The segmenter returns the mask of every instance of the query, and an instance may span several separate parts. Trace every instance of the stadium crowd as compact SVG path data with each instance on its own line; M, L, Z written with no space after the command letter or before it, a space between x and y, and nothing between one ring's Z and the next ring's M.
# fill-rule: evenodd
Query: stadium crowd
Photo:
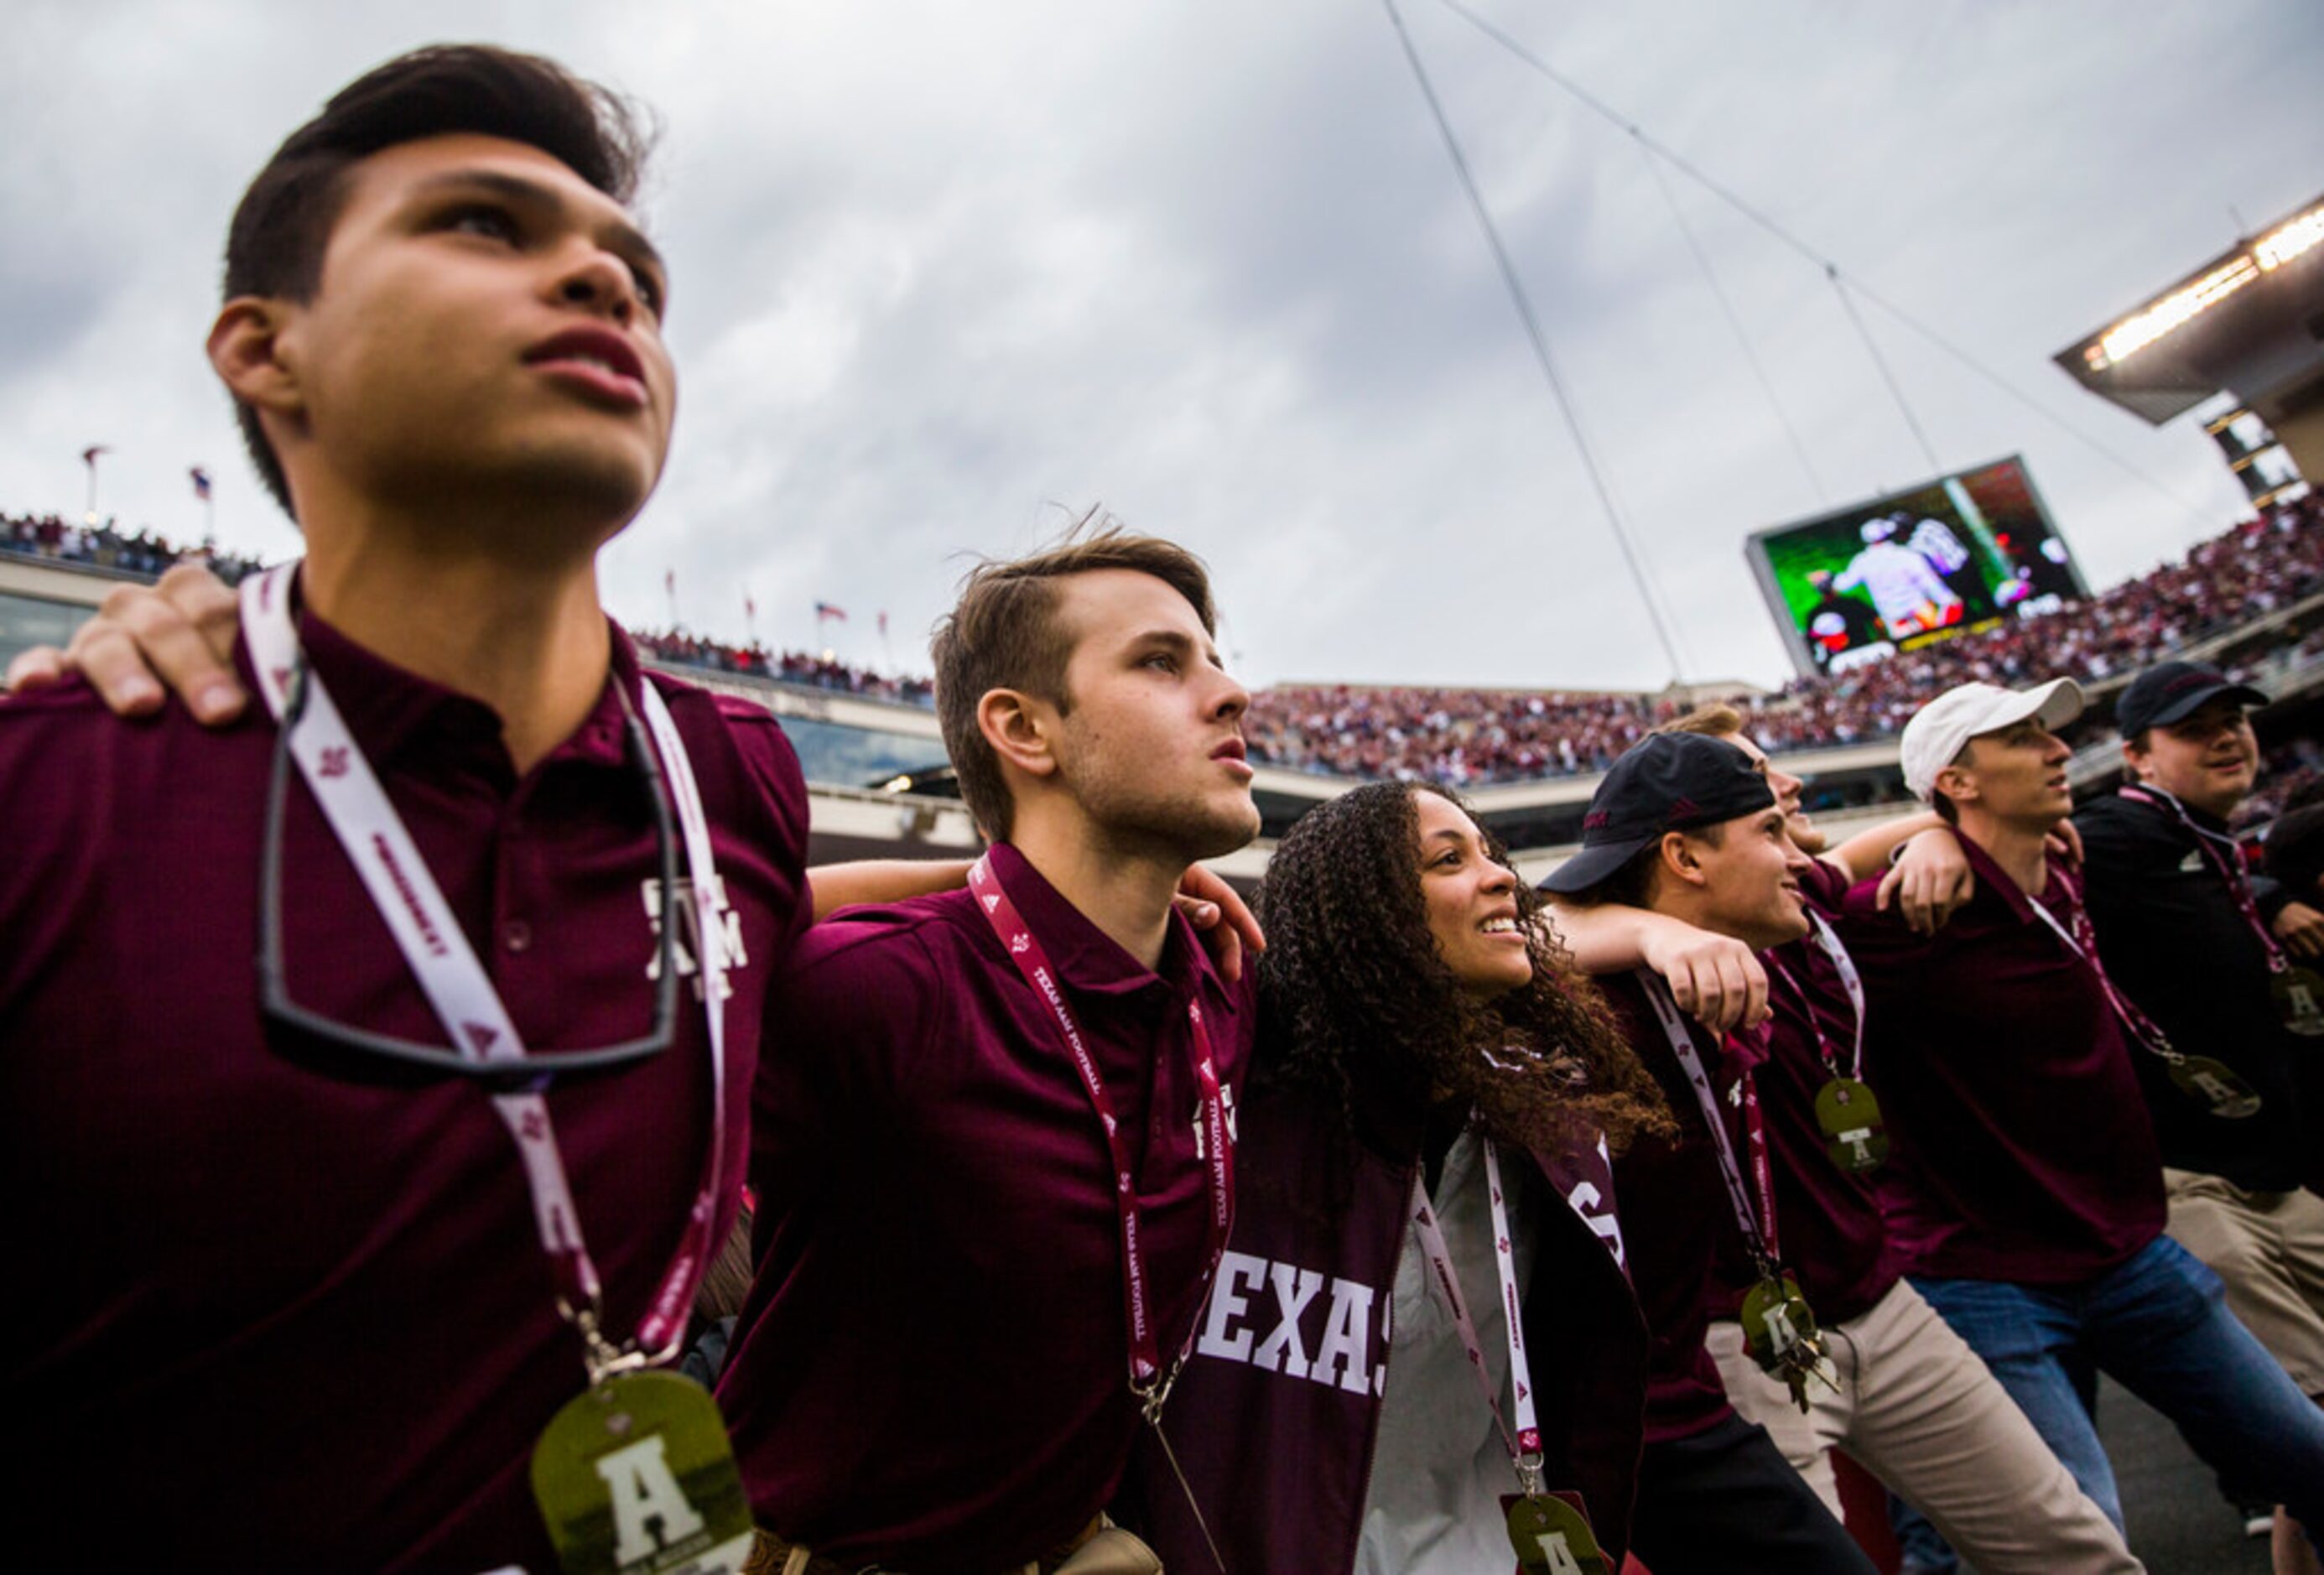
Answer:
M2324 501L2312 493L2196 546L2186 557L2059 612L1920 648L1831 677L1803 677L1775 695L1732 698L1766 747L1778 752L1840 746L1893 736L1930 693L1969 680L2010 685L2060 673L2098 684L2164 653L2297 602L2324 587ZM1684 708L1683 702L1653 695L1334 686L1279 686L1258 693L1245 725L1253 759L1292 769L1365 778L1432 781L1455 787L1600 772L1645 734Z
M208 548L184 548L144 528L131 535L117 529L113 521L93 526L71 522L53 514L0 516L0 552L109 570L133 576L155 577L182 558L203 562L224 581L233 585L260 566L256 560Z
M2282 608L2324 588L2324 495L2311 493L2195 546L2185 557L2060 612L1945 640L1829 677L1800 677L1775 695L1729 695L1767 748L1783 752L1837 747L1895 736L1927 692L1967 681L2014 684L2060 672L2099 684L2163 653ZM1243 727L1253 760L1296 769L1362 778L1430 781L1457 788L1600 773L1625 751L1687 707L1682 699L1641 694L1339 686L1281 686L1256 692ZM934 683L924 676L883 674L816 653L733 643L682 629L632 631L638 646L665 662L933 709ZM0 549L151 577L188 552L156 536L28 515L0 517ZM197 555L231 585L260 566L254 559L207 551Z
M761 644L737 646L680 630L630 631L639 648L666 662L715 671L763 677L780 682L927 708L934 707L933 681L926 677L891 677L841 662L828 656L799 651L771 652Z

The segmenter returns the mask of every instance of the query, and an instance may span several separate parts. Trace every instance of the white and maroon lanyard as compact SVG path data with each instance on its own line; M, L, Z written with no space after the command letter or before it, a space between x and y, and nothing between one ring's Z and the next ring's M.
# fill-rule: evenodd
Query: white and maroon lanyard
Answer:
M1811 911L1807 914L1818 944L1833 964L1852 1008L1855 1026L1852 1063L1848 1073L1841 1074L1836 1055L1826 1040L1812 998L1776 957L1774 949L1763 954L1773 970L1797 999L1823 1064L1833 1076L1845 1075L1853 1080L1861 1081L1866 1016L1865 993L1858 970L1842 943L1820 915Z
M1051 1010L1074 1066L1102 1127L1114 1173L1122 1253L1131 1389L1155 1408L1167 1391L1152 1315L1135 1176L1127 1144L1093 1056L1064 996L1053 964L993 873L988 853L973 864L968 880L973 894L1019 972ZM1225 1248L1234 1212L1234 1173L1222 1088L1199 1000L1188 1001L1194 1071L1200 1091L1211 1197L1207 1260L1202 1282L1205 1294ZM1191 1330L1177 1359L1182 1363L1194 1338Z
M2254 898L2242 867L2242 853L2233 839L2209 831L2195 822L2180 800L2163 789L2142 785L2121 789L2120 797L2169 810L2195 838L2199 850L2225 885L2238 911L2262 945L2271 973L2282 974L2290 969L2290 961L2269 929ZM2218 845L2224 842L2227 851L2223 852Z
M1780 1261L1772 1168L1755 1078L1748 1070L1738 1073L1738 1088L1751 1167L1752 1187L1747 1188L1713 1090L1685 1020L1660 976L1642 968L1636 973L1661 1023L1673 1051L1695 1095L1709 1131L1718 1165L1743 1237L1762 1274L1773 1274ZM1751 1193L1756 1189L1758 1207L1755 1210Z
M1487 1171L1496 1261L1508 1339L1514 1429L1502 1414L1496 1389L1488 1374L1481 1342L1462 1292L1448 1247L1424 1187L1416 1177L1414 1219L1425 1253L1452 1314L1469 1360L1526 1492L1538 1493L1542 1451L1522 1327L1522 1309L1501 1174L1495 1144L1480 1136Z
M492 1101L515 1141L530 1194L540 1243L557 1274L564 1313L584 1328L593 1381L617 1368L666 1361L683 1339L696 1288L716 1245L712 1239L723 1175L724 1137L724 958L716 941L715 864L708 830L689 760L657 689L642 686L645 716L664 766L687 859L712 1073L710 1153L677 1251L656 1289L628 1354L601 1348L602 1282L587 1249L546 1101L539 1092L494 1094ZM304 704L287 746L458 1054L473 1061L523 1059L525 1045L500 996L319 677L309 667L303 675ZM240 588L243 626L265 701L280 725L292 674L303 663L290 603L295 561L247 579Z
M2026 903L2097 980L2112 1010L2134 1039L2163 1059L2176 1065L2186 1058L2171 1045L2164 1032L2117 988L2099 961L2093 933L2077 886L2062 870L2053 869L2052 872L2066 898L2070 916L2070 928L2037 898L2027 893Z

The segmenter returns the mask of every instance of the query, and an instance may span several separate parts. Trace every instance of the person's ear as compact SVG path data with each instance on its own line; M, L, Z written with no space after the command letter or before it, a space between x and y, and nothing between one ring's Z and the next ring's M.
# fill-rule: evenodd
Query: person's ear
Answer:
M1661 838L1658 850L1663 869L1670 878L1697 887L1707 884L1708 875L1702 863L1694 839L1681 832L1666 832Z
M1055 707L1019 690L997 688L986 692L978 702L975 715L980 732L1003 765L1037 778L1050 777L1058 769L1055 743L1057 718Z
M1932 788L1942 794L1957 806L1978 799L1975 773L1969 768L1957 763L1941 768L1933 780Z
M266 416L295 420L303 414L304 403L290 329L296 309L290 303L271 298L243 296L225 303L214 323L206 344L212 367L235 400Z

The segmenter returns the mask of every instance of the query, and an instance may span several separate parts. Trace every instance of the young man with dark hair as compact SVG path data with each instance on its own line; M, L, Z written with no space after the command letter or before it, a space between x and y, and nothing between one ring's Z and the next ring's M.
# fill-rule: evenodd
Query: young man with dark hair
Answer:
M555 1563L530 1478L550 1461L543 1504L595 1496L609 1557L693 1539L709 1569L748 1522L738 1496L716 1503L717 1418L699 1392L656 1421L620 1376L679 1335L696 1278L733 1218L767 981L809 918L804 785L770 716L644 673L597 607L596 552L637 513L662 471L675 402L662 263L626 209L641 140L620 103L547 61L493 49L442 47L390 61L338 95L261 171L235 221L226 297L208 346L309 555L247 585L235 676L267 702L240 726L211 732L173 709L145 728L118 725L76 684L0 703L0 815L22 834L0 865L0 1058L11 1260L39 1266L37 1293L11 1298L7 1404L39 1424L14 1452L14 1561L49 1569L116 1537L161 1561L204 1568L426 1570ZM551 1418L595 1440L561 1453Z
M2107 975L2080 900L2080 874L2045 842L2070 809L2066 747L2052 732L2080 712L2080 691L2062 678L2019 693L1976 683L1948 690L1910 720L1899 745L1907 786L1957 822L1977 880L1977 893L1934 937L1918 936L1876 909L1869 883L1850 893L1841 933L1868 990L1871 1080L1889 1119L1892 1224L1914 1285L1992 1369L2089 1495L2121 1524L2115 1478L2069 1375L2069 1362L2095 1362L2166 1414L2212 1466L2273 1496L2310 1524L2324 1488L2324 1417L2222 1303L2218 1278L2165 1235L2160 1159L2133 1057L2162 1061L2175 1095L2226 1121L2250 1114L2252 1092L2225 1064L2174 1045Z
M1890 1245L1877 1184L1888 1147L1879 1107L1865 1082L1868 1011L1852 961L1832 929L1852 880L1843 861L1826 855L1797 865L1802 933L1753 955L1771 981L1766 1030L1730 1041L1748 1063L1773 1177L1772 1201L1788 1266L1827 1334L1823 1359L1802 1399L1752 1359L1739 1318L1749 1285L1730 1280L1715 1290L1707 1341L1728 1397L1743 1418L1762 1426L1836 1516L1841 1503L1830 1451L1839 1447L1936 1517L1984 1571L2135 1570L2121 1534L2075 1483L1978 1359L1909 1286ZM1687 889L1659 875L1634 909L1562 905L1557 919L1585 964L1607 972L1646 962L1642 940L1654 936L1658 955L1684 955L1714 937L1747 948L1735 926L1682 917ZM1882 868L1884 848L1909 836L1915 871L1897 882L1934 898L1940 926L1965 862L1952 834L1924 814L1859 835L1842 852L1870 871ZM1683 718L1671 729L1732 744L1769 783L1794 848L1819 850L1826 840L1798 809L1800 781L1771 764L1741 731L1739 716L1724 706Z
M1768 1359L1795 1361L1811 1354L1812 1326L1788 1321L1771 1198L1754 1187L1756 1143L1734 1130L1727 1099L1748 1096L1756 1054L1744 1038L1713 1034L1683 1017L1659 976L1644 970L1602 973L1597 981L1632 1047L1657 1079L1680 1126L1675 1140L1642 1137L1614 1164L1614 1188L1630 1271L1648 1325L1647 1405L1631 1547L1647 1565L1668 1575L1746 1567L1860 1574L1873 1566L1761 1429L1736 1416L1705 1342L1719 1257L1751 1259L1755 1280L1778 1288L1766 1314L1791 1334ZM1618 760L1590 802L1581 852L1544 883L1571 908L1626 898L1742 941L1755 951L1795 938L1805 931L1797 887L1806 859L1791 842L1770 785L1736 749L1706 737L1654 735Z
M1144 1429L1168 1426L1162 1404L1192 1339L1233 1210L1233 1108L1254 1027L1249 989L1222 981L1170 906L1187 865L1243 845L1259 828L1239 725L1249 697L1219 664L1207 580L1197 559L1168 543L1104 529L1028 559L979 568L935 640L939 716L973 811L997 840L964 890L842 915L804 940L779 990L787 1032L818 1051L767 1058L754 1101L755 1184L781 1205L761 1219L757 1276L720 1392L761 1521L764 1569L1014 1569L1141 1551L1098 1522Z
M2174 659L2138 674L2116 704L2128 783L2076 812L2088 857L2088 906L2106 970L2179 1050L2209 1057L2230 1068L2262 1101L2254 1113L2227 1119L2183 1098L2158 1057L2135 1058L2161 1151L2170 1234L2222 1277L2229 1306L2310 1396L2324 1397L2324 1202L2302 1183L2324 1173L2312 1082L2303 1071L2324 1049L2324 983L2279 936L2294 893L2249 875L2227 820L2254 788L2260 752L2248 714L2266 695L2208 667Z

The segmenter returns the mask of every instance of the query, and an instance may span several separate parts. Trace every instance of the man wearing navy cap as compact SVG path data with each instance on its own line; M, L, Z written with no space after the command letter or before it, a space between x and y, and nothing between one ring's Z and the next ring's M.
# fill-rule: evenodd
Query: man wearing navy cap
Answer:
M1737 1413L1763 1427L1836 1515L1841 1504L1831 1451L1840 1448L1931 1515L1987 1575L2049 1575L2139 1568L2116 1529L2075 1482L1981 1361L1908 1285L1888 1239L1878 1188L1886 1145L1880 1111L1862 1082L1867 1016L1852 961L1831 929L1855 876L1879 870L1885 847L1914 832L1914 846L1961 859L1953 832L1925 814L1852 838L1844 861L1810 857L1795 871L1808 923L1795 939L1747 956L1766 978L1766 1032L1735 1038L1736 1059L1748 1061L1763 1121L1784 1258L1830 1336L1821 1379L1809 1384L1805 1408L1751 1357L1739 1317L1750 1281L1730 1276L1716 1290L1707 1342ZM1561 906L1557 919L1584 966L1611 970L1646 961L1646 935L1660 935L1655 955L1668 958L1691 939L1702 950L1726 928L1698 929L1660 908L1683 906L1665 900L1655 911ZM1804 852L1825 840L1798 807L1800 783L1758 754L1733 710L1716 706L1679 720L1670 731L1702 734L1733 749L1768 781L1794 843ZM1665 974L1674 999L1683 1007L1682 980Z
M2164 1235L2161 1163L2134 1059L2162 1062L2172 1092L2210 1120L2240 1121L2253 1113L2251 1091L2228 1066L2172 1042L2106 974L2080 898L2080 873L2044 843L2071 807L2065 769L2071 751L2053 732L2082 710L2079 689L2062 678L2021 692L1969 683L1937 697L1908 722L1899 749L1907 786L1959 827L1978 889L1934 937L1922 937L1876 908L1870 882L1850 892L1841 933L1866 983L1872 1033L1866 1065L1890 1121L1893 1226L1916 1288L1979 1353L2086 1489L2120 1524L2120 1500L2111 1469L2067 1372L2078 1359L2113 1374L2173 1420L2200 1455L2227 1474L2261 1488L2310 1524L2324 1497L2324 1417L2222 1303L2218 1277Z
M1682 1015L1659 976L1642 970L1601 975L1598 981L1630 1043L1661 1083L1681 1128L1675 1141L1640 1138L1615 1164L1616 1204L1629 1247L1628 1265L1649 1328L1646 1419L1633 1543L1642 1561L1668 1574L1741 1568L1860 1572L1871 1565L1840 1524L1763 1432L1734 1413L1704 1340L1715 1293L1713 1263L1722 1257L1752 1261L1752 1277L1782 1285L1772 1198L1757 1184L1750 1139L1729 1100L1748 1096L1758 1048L1732 1036L1720 1036ZM1582 850L1543 883L1571 904L1652 907L1764 948L1806 933L1798 884L1808 861L1792 842L1773 789L1738 749L1704 736L1653 736L1618 759L1593 797L1585 818ZM1780 1302L1772 1313L1794 1337L1812 1337L1812 1326ZM1783 1354L1812 1360L1804 1346Z
M2088 903L2107 970L2179 1048L2228 1065L2263 1101L2253 1115L2225 1120L2181 1097L2155 1057L2135 1058L2162 1154L2170 1234L2222 1276L2230 1306L2310 1396L2324 1396L2324 1200L2301 1186L2315 1165L2316 1112L2303 1103L2302 1063L2324 1054L2324 981L2300 960L2310 947L2290 893L2248 874L2227 819L2253 788L2260 754L2249 715L2267 696L2204 665L2170 660L2138 675L2116 703L2128 781L2118 793L2093 800L2076 814L2088 859Z

